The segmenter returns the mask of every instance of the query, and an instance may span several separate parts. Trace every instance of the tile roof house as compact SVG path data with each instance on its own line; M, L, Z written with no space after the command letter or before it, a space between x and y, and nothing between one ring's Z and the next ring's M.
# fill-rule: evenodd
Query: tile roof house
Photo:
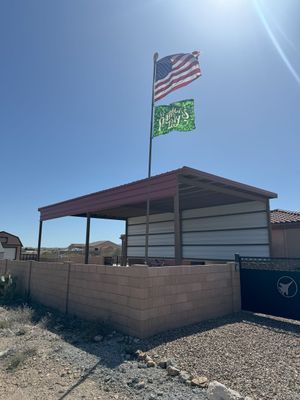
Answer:
M299 222L300 224L300 212L295 211L291 211L279 209L276 209L271 211L271 223L274 224L290 223Z
M296 211L291 211L279 209L271 210L270 217L271 221L272 241L272 256L277 257L300 258L300 212Z

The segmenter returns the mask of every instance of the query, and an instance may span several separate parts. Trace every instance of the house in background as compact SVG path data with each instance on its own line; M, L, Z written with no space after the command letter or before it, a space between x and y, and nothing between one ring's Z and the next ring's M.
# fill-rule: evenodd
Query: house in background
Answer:
M1 258L12 260L20 259L22 244L19 238L19 237L1 230L0 235L0 240L4 253L3 257ZM0 249L0 254L1 252L1 247Z
M91 242L89 246L89 250L90 254L95 255L111 256L116 255L120 255L121 253L121 246L115 243L108 240L101 241ZM67 248L69 252L82 253L84 253L85 249L85 244L72 244Z
M272 256L275 257L300 258L300 212L283 210L279 209L274 209L270 214L271 221L272 241Z
M0 260L3 259L4 259L4 250L0 241Z

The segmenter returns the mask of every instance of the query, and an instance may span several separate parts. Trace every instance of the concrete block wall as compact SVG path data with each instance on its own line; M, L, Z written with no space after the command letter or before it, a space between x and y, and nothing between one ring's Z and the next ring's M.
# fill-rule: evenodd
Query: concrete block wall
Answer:
M145 267L147 266L117 267L94 265L12 261L7 261L7 271L18 277L19 290L24 293L30 292L32 298L43 304L86 319L97 319L110 322L118 329L128 334L142 337L146 337L162 331L229 314L241 310L239 272L235 270L234 263L198 266ZM0 261L0 272L5 263Z
M197 266L188 266L153 268L149 268L149 281L147 301L143 314L144 322L142 327L141 336L148 336L164 330L175 328L209 319L218 317L235 312L240 311L241 307L239 276L239 272L235 270L234 262L226 264Z

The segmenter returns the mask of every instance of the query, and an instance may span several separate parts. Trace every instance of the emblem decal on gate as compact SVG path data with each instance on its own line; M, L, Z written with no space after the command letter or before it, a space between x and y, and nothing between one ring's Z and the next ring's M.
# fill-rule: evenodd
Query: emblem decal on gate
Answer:
M295 297L298 291L298 286L295 280L289 276L283 276L278 279L277 284L277 289L278 291L283 297L287 298L291 298Z

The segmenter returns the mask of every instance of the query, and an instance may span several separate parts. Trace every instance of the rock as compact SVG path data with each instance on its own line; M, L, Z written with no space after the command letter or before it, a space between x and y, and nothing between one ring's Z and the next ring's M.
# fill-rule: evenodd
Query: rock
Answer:
M146 362L151 361L152 361L152 358L148 355L146 355L145 360Z
M136 377L134 378L133 378L128 381L127 380L127 385L131 387L136 385L139 381L140 380Z
M179 377L179 381L183 383L186 383L190 378L190 374L188 372L184 371L180 371Z
M10 353L11 349L7 349L5 350L0 352L0 358L4 357L8 355Z
M167 359L163 359L158 362L159 367L163 368L164 369L168 368L167 367L167 363L168 361Z
M167 362L167 367L173 365L171 366L175 366L175 365L172 359L167 359L166 364Z
M167 372L169 376L176 376L180 374L180 370L177 368L171 365L170 364L167 368Z
M209 400L242 400L245 398L242 396L237 392L233 390L228 388L224 385L216 381L214 381L209 383L207 392Z
M137 357L139 361L144 361L146 359L147 355L147 354L140 350L137 350L136 355L137 353Z
M152 359L148 361L146 365L148 366L146 367L155 367L156 365L156 364Z
M138 368L141 369L147 368L147 365L143 363L138 363Z
M101 335L97 335L93 338L94 342L99 342L103 341L103 336Z
M144 388L145 386L145 382L143 381L139 381L135 386L136 389L140 390Z
M209 387L208 386L208 378L204 376L198 376L191 379L191 385L193 386L197 386L203 388Z

